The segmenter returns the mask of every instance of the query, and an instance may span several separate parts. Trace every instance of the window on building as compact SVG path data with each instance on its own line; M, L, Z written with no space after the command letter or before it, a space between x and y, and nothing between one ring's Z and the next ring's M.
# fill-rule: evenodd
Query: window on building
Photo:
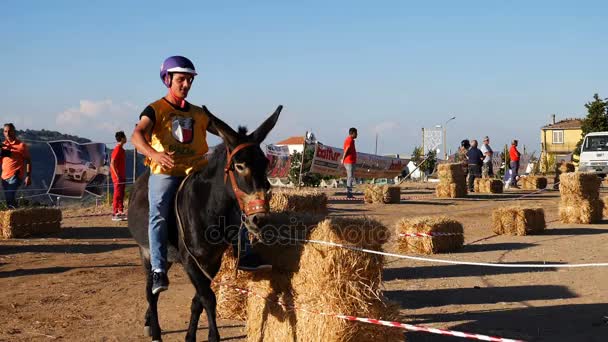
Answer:
M563 144L564 142L564 132L563 130L559 130L557 131L553 131L553 144Z

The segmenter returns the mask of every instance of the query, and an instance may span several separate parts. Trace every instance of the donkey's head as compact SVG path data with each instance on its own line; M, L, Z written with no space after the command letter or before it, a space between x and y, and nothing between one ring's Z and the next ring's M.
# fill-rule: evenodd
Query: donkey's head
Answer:
M259 228L263 225L264 219L269 213L269 198L270 185L267 179L268 160L260 147L260 145L275 125L283 106L278 106L274 113L268 118L254 131L248 134L245 128L239 128L238 133L203 107L203 109L210 118L210 124L222 139L226 147L227 157L225 168L224 182L231 189L230 194L238 203L245 217L245 224L250 232L258 237L260 233Z

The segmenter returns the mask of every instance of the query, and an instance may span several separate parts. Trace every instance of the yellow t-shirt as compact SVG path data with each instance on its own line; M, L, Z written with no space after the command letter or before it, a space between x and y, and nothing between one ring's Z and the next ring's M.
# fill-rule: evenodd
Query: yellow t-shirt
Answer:
M151 160L148 160L152 174L164 174L174 176L185 176L192 172L200 169L208 163L204 155L208 152L208 147L206 139L206 132L209 122L209 118L202 110L202 108L188 103L188 111L176 110L166 99L162 98L149 105L155 111L155 121L151 136L150 146L159 152L170 151L174 152L173 156L174 160L174 167L170 169L162 169L160 165Z

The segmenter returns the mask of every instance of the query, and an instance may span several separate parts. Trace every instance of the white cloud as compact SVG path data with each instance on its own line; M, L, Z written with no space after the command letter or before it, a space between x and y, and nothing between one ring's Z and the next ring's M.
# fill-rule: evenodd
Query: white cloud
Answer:
M67 133L68 131L79 136L101 141L112 140L104 137L113 137L114 131L123 130L127 133L137 121L139 112L137 107L129 102L116 102L110 99L101 100L99 101L84 99L79 101L79 105L69 108L62 112L57 114L55 120L59 131Z

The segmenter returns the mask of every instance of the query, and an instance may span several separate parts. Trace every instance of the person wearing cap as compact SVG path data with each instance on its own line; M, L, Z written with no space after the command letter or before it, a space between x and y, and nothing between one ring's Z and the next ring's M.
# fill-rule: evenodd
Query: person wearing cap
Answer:
M136 149L146 157L150 170L148 185L149 213L149 223L148 230L152 279L152 293L156 294L167 289L169 283L167 275L168 227L168 216L173 207L175 193L185 176L202 168L208 163L204 155L208 152L206 132L218 135L214 128L209 125L209 118L202 108L185 101L197 74L193 63L188 58L181 56L173 56L166 59L161 66L160 75L161 80L168 90L165 96L147 106L139 116L139 121L133 132L131 140ZM239 260L239 269L250 271L265 268L270 265L261 265L259 260L246 256Z
M518 172L520 165L520 158L521 154L517 148L518 144L518 140L513 140L509 151L510 159L510 166L511 172L510 185L518 189L517 180Z
M483 144L480 149L484 156L482 168L482 178L494 177L492 161L493 151L489 144L490 140L488 136L485 136L483 140Z

